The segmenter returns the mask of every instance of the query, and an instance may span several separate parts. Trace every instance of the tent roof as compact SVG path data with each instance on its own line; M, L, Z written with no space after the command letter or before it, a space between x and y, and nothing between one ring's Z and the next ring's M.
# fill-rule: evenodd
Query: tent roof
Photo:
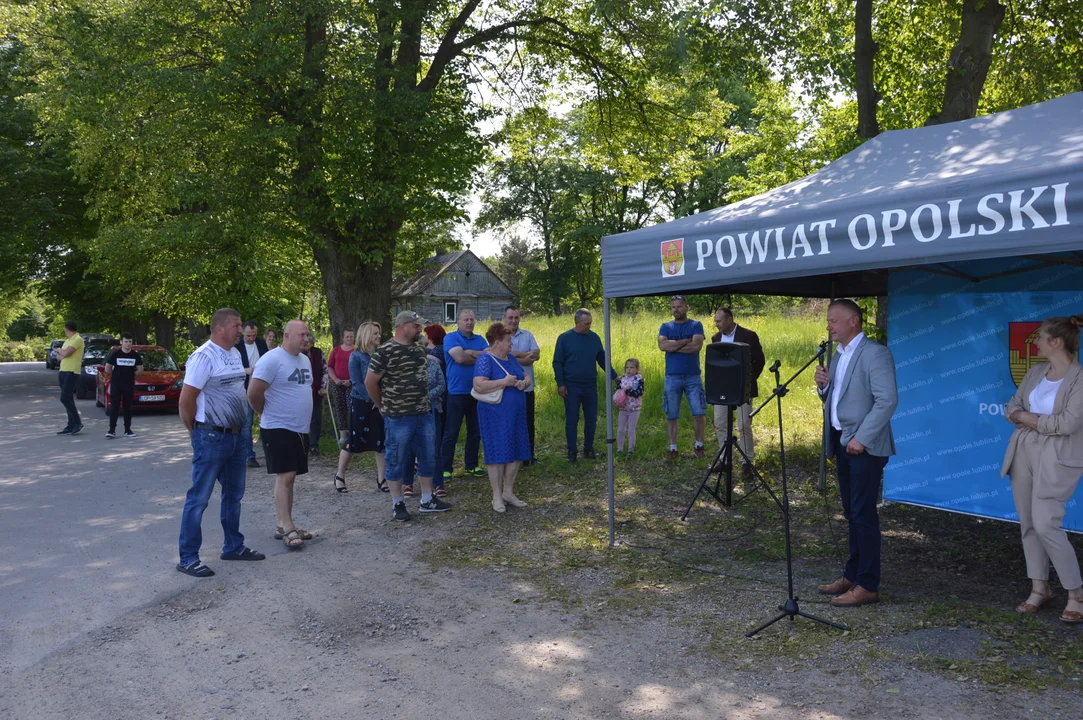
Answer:
M602 238L602 271L605 297L704 292L729 292L819 296L886 294L886 269L996 257L1049 254L1083 249L1083 93L1076 93L1043 103L950 124L886 132L807 177L737 203L643 229Z

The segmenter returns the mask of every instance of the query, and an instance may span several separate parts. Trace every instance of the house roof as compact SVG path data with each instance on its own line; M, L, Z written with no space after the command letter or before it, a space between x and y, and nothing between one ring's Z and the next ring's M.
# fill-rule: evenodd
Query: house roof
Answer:
M479 258L470 249L466 248L451 253L441 254L423 261L424 267L411 278L398 284L392 288L392 298L426 295L441 276L467 255L471 256L478 264L491 274L505 291L507 296L515 296L509 287ZM465 295L478 296L478 293L452 293L452 295Z

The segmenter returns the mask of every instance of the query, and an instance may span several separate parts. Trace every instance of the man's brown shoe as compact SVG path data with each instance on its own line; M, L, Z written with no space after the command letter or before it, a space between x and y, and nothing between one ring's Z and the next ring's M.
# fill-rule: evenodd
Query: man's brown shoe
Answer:
M849 591L831 600L830 605L837 607L858 607L867 604L875 603L879 602L879 594L875 592L871 592L858 585L854 585Z
M828 595L840 595L850 590L853 586L852 582L844 577L840 577L832 583L818 586L819 593Z

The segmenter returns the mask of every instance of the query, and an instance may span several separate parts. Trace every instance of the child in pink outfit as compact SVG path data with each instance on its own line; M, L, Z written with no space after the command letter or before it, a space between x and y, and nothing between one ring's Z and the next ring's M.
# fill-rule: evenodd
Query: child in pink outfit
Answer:
M634 450L636 442L636 428L642 405L642 398L644 390L644 382L640 373L639 362L636 358L629 358L625 364L625 373L620 379L618 388L624 392L625 400L624 405L619 408L618 422L617 452L623 451L626 434L628 442L627 450L630 455Z

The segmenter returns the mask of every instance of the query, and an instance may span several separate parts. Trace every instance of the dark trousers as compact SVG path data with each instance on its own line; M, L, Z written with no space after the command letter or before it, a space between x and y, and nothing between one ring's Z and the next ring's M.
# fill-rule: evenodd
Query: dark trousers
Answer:
M462 395L448 395L442 450L440 454L444 472L452 472L456 444L464 418L466 420L467 432L464 455L465 469L469 471L477 467L479 463L480 436L477 413L477 400L468 394Z
M81 419L76 406L75 395L77 384L80 381L79 374L69 371L59 372L58 378L60 389L60 400L67 413L67 428L73 429L81 425Z
M527 422L529 438L531 460L536 459L535 446L535 391L525 392L526 402Z
M844 515L848 522L849 556L843 572L845 578L871 592L878 592L881 573L881 535L877 506L884 467L888 461L887 457L870 455L867 451L857 455L848 454L840 441L841 433L832 429L832 441L835 446L839 486Z
M573 455L577 454L577 435L580 409L582 409L584 424L584 438L583 447L584 453L592 452L597 423L598 407L598 393L596 383L580 384L568 382L565 386L567 390L567 396L564 400L565 404L565 425L568 455Z
M115 433L120 405L123 400L124 407L124 427L126 432L131 431L132 411L132 407L134 400L134 386L122 387L114 383L110 387L110 400L109 431Z
M309 439L309 448L318 450L320 437L322 430L323 409L326 402L325 398L315 394L313 401L313 408L310 422Z

